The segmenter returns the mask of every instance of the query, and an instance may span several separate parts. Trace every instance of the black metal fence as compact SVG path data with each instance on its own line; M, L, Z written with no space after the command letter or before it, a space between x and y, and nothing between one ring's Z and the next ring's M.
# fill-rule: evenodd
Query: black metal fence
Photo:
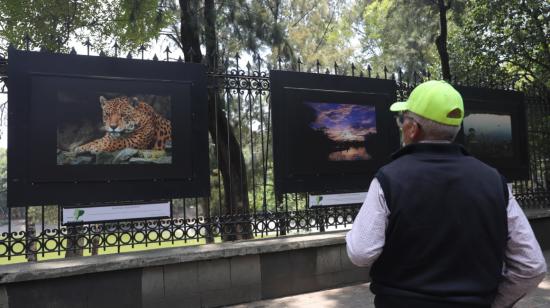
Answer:
M7 209L6 204L6 178L0 180L0 264L50 259L79 255L89 255L217 242L224 240L273 237L283 235L344 229L350 226L359 209L359 205L354 205L309 209L308 194L294 194L276 195L273 186L273 167L269 68L292 69L322 74L332 74L391 79L398 85L398 98L405 99L416 84L431 77L428 72L405 74L401 72L392 73L385 67L378 72L369 66L363 73L352 64L339 66L335 63L327 68L317 61L313 63L288 63L279 58L270 62L255 55L244 62L243 57L237 55L233 57L222 57L218 67L209 71L209 91L214 94L214 112L220 112L225 120L215 125L226 125L225 129L216 128L210 135L210 165L211 193L209 198L173 199L173 217L169 219L90 224L69 227L61 225L61 207L54 205ZM550 102L548 92L533 89L527 96L531 179L515 182L513 186L514 192L523 208L531 210L550 208ZM241 154L236 162L224 167L241 170L245 174L235 188L229 188L224 183L219 157L231 154L232 149L219 146L222 138L234 138ZM7 101L6 74L7 60L0 59L0 102ZM226 192L239 188L245 197L236 205L226 198ZM172 58L167 48L165 61L182 61ZM0 109L5 130L5 106ZM138 58L144 58L144 49L139 49ZM498 88L510 88L510 85L492 86ZM119 50L115 46L114 56L119 56ZM152 61L160 61L155 54ZM91 52L87 44L87 56Z

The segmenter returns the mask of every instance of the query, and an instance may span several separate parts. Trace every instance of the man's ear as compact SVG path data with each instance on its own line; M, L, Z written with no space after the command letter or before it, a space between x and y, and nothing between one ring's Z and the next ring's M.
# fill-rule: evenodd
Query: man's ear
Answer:
M419 125L417 122L413 122L412 125L411 129L409 131L410 136L409 134L410 139L414 141L415 142L421 139L422 135L422 130L421 130Z

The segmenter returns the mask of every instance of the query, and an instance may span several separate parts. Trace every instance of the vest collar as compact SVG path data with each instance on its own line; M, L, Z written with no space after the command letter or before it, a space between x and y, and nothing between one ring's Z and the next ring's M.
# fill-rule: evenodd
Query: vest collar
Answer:
M469 156L470 154L465 150L463 146L458 144L452 143L415 143L406 146L395 152L391 155L392 161L400 157L408 154L419 153L424 153L445 154L450 155Z

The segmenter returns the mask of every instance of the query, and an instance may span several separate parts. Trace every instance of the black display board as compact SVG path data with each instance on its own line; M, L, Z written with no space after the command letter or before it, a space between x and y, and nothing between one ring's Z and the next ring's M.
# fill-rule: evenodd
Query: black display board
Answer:
M465 114L461 130L456 141L462 144L470 154L497 169L509 180L527 179L529 175L529 162L527 133L526 110L524 95L520 92L505 90L497 90L473 87L455 86L461 94L464 102Z
M208 137L205 69L203 65L166 62L29 52L10 49L8 72L9 83L8 148L8 206L60 204L64 205L116 201L144 201L173 198L205 196L209 194Z
M389 107L396 99L396 85L394 81L388 80L282 71L270 71L272 111L274 167L276 191L280 193L299 192L312 192L321 193L366 190L377 169L389 161L390 154L399 148L399 132Z

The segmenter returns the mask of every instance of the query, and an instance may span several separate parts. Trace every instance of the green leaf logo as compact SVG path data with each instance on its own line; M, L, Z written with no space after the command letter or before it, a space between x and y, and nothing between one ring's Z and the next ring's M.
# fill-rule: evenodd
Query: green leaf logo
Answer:
M323 200L323 196L317 196L316 205L320 205L322 200Z
M75 220L78 221L83 214L84 216L85 210L81 209L75 209L74 212L73 217L74 215Z

